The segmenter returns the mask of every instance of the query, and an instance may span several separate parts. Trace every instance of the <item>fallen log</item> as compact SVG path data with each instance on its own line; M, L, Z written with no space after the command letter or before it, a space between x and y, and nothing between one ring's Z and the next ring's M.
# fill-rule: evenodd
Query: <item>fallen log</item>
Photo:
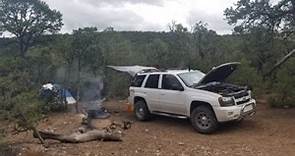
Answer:
M49 139L57 140L64 143L80 143L97 140L110 141L122 141L121 138L121 133L117 132L109 132L105 130L91 130L84 133L73 133L69 135L60 134L52 133L54 132L39 131L40 136L44 139L44 140ZM35 133L34 135L35 139L37 136Z

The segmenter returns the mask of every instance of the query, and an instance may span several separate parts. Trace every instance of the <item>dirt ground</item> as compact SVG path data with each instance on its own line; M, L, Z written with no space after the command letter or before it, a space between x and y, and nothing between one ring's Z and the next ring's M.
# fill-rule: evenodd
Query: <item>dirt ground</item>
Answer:
M190 156L215 155L268 156L266 155L281 156L288 156L295 155L295 109L271 109L264 100L258 100L257 109L257 113L254 119L246 120L239 124L224 124L215 134L207 135L200 134L194 131L188 120L170 118L158 116L154 117L151 121L145 122L136 121L132 113L126 112L126 108L125 101L114 101L106 102L105 106L112 114L111 119L116 121L129 120L134 121L130 129L124 131L125 135L122 142L107 142L97 141L75 144L60 143L56 141L49 141L49 147L45 148L39 144L38 140L33 138L31 133L27 132L8 136L9 143L15 148L20 148L19 155L38 156L63 156L67 155L96 156L103 156L114 155L118 156L147 155L171 155ZM63 133L69 133L75 131L79 127L80 123L79 119L75 115L68 113L58 113L49 115L49 118L42 121L39 126L40 129L49 129Z

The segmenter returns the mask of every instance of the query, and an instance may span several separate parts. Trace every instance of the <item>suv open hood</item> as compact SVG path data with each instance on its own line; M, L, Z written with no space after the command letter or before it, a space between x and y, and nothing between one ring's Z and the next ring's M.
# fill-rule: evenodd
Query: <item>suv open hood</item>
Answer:
M239 64L240 66L240 63L238 62L229 62L231 63L227 63L217 66L218 67L213 67L212 70L207 73L198 83L198 85L201 85L206 84L212 82L222 82L230 75L234 72Z

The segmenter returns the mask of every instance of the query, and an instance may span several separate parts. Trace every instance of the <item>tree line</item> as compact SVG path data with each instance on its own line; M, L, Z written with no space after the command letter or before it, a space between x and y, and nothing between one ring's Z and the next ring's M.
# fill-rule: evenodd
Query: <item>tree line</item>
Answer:
M169 23L169 32L151 32L117 31L110 26L104 30L100 31L95 27L80 28L69 34L57 34L63 25L62 15L59 11L51 9L46 3L40 0L0 0L0 32L9 32L13 36L9 38L0 37L0 106L1 118L15 120L21 124L25 123L22 116L26 117L25 127L29 128L34 127L33 123L39 119L41 114L45 113L44 104L38 97L38 90L41 84L48 82L57 82L75 90L77 99L79 100L80 92L79 88L83 85L83 75L89 75L93 77L103 77L105 82L104 95L110 97L126 97L128 93L129 77L121 73L117 73L108 69L106 65L135 65L154 66L164 69L197 69L207 72L214 66L231 61L240 61L242 64L239 70L229 80L241 84L247 84L254 88L256 95L270 94L270 101L273 106L294 106L295 88L295 59L291 57L282 65L271 73L267 74L277 62L295 48L294 33L294 27L295 15L294 11L295 5L292 0L280 0L277 4L273 4L268 1L239 0L236 4L223 11L228 23L235 26L234 31L231 35L219 35L213 30L209 29L205 22L197 21L191 30L185 27L180 23L174 22Z

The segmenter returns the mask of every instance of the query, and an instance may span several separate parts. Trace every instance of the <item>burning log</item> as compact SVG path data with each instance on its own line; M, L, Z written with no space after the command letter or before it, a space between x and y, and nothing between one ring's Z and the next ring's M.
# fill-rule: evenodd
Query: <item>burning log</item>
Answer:
M94 129L96 130L91 130L84 133L73 133L69 135L59 134L58 134L51 132L42 131L38 131L40 135L44 140L49 139L57 140L64 143L80 143L97 140L110 141L122 141L121 136L122 138L122 133L119 132L121 131L115 132L111 132L104 130L98 130ZM37 138L37 136L34 132L34 137Z

